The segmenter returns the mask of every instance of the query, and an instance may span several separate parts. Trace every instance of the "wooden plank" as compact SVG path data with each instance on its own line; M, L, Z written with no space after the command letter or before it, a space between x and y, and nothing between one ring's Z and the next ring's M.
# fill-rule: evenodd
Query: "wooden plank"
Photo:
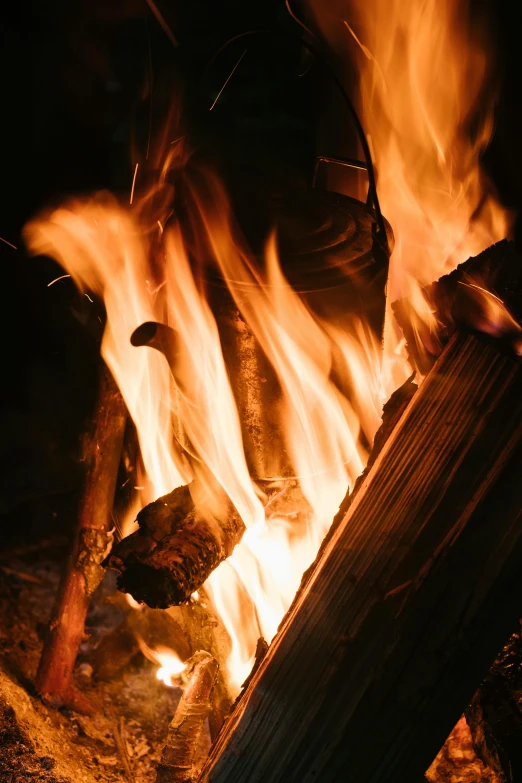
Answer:
M289 612L258 671L217 740L199 783L297 783L353 781L357 783L402 783L420 780L463 710L508 633L521 600L522 542L520 471L522 464L522 367L517 359L498 350L498 344L471 334L458 333L453 336L404 413Z

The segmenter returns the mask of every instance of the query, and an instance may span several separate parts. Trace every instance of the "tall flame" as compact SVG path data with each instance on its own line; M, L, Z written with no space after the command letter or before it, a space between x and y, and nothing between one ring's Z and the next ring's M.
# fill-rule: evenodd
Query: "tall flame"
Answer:
M408 297L411 304L411 320L420 344L431 347L436 325L420 289L509 233L509 216L497 203L493 189L479 162L492 136L495 104L494 59L484 20L472 15L468 0L371 0L361 3L350 0L332 0L326 4L309 0L319 27L344 62L348 54L357 64L361 118L374 156L381 208L394 229L395 245L391 260L387 292L388 308L385 333L385 379L388 391L398 386L408 371L400 346L401 335L390 311L391 304L401 297Z
M282 390L283 437L300 489L287 485L263 507L260 493L250 477L244 452L238 413L223 356L217 325L200 278L188 259L187 242L178 223L154 227L142 203L132 211L103 194L82 202L77 200L28 226L26 236L32 251L54 255L82 287L102 295L108 312L102 352L120 387L136 424L145 472L143 503L195 477L206 489L205 500L216 513L225 496L230 499L247 525L247 533L231 557L212 574L206 587L233 641L229 664L231 689L237 691L248 673L258 636L271 639L299 584L303 572L310 564L347 489L361 472L367 456L364 443L370 443L380 419L381 397L378 342L362 322L353 316L350 330L314 316L284 277L279 262L275 237L268 238L264 273L233 235L231 212L221 182L210 172L206 172L204 193L193 184L192 201L198 222L200 240L211 252L237 306L274 369ZM131 347L130 336L137 327L148 320L160 320L174 328L176 341L170 373L164 358L154 350ZM188 459L172 435L173 417L180 421L194 458ZM349 400L331 378L335 353L336 373L353 392ZM241 293L243 285L248 285L249 297Z
M228 496L248 527L242 542L208 579L206 588L232 640L229 668L231 689L237 691L249 670L258 636L271 640L346 491L363 469L385 398L410 372L391 313L387 314L384 365L378 340L368 325L354 315L339 322L314 315L285 278L279 262L276 237L268 237L263 271L234 234L232 214L222 184L210 171L187 177L192 230L185 232L172 214L172 188L166 180L173 153L170 149L156 186L140 196L138 171L131 207L106 194L72 203L32 222L25 233L31 251L53 255L83 288L102 295L108 317L101 350L118 383L137 428L144 469L142 503L148 502L197 476L212 511ZM410 296L413 320L425 339L433 327L433 315L428 311L420 288L506 233L506 219L480 169L479 160L491 133L492 107L489 102L479 118L475 109L486 93L487 59L482 46L468 37L463 3L434 0L371 0L355 8L343 0L329 6L344 37L334 42L341 52L355 47L359 63L363 116L375 155L382 208L394 229L396 242L388 284L388 304L400 296ZM221 346L219 332L199 266L209 258L227 283L232 300L272 366L281 389L284 445L298 479L299 499L293 502L294 483L267 501L250 476L242 438L241 424ZM163 357L154 350L131 347L130 337L136 328L151 319L172 326L176 336L171 372ZM173 436L174 421L180 422L191 451L190 459ZM318 18L325 31L330 32L322 3Z

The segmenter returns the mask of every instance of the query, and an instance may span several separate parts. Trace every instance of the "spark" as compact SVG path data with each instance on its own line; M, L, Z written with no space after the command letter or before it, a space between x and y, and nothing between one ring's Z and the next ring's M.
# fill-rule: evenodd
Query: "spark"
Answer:
M58 277L47 284L47 287L49 287L53 285L57 282L64 279L69 278L72 276L69 274L65 274L63 275Z
M140 491L145 489L145 487L143 486L134 486L135 491L136 490L140 490Z
M361 41L346 20L343 20L344 24L366 58L374 65L381 80L383 92L387 94L387 86L383 71L375 57L369 49Z
M471 283L466 283L462 281L459 281L459 284L469 288L475 289L481 292L487 296L492 298L496 300L505 309L505 304L498 296L477 284Z
M163 230L163 225L161 223L159 219L157 220L157 224L160 230L161 235L162 234L164 229Z
M169 26L167 24L163 16L153 0L146 0L147 4L154 15L156 19L167 36L173 45L173 46L177 48L178 44L177 40Z
M224 90L240 63L247 51L246 48L239 58L232 70L227 78L218 94L213 103L210 107L209 111L212 111L219 99Z
M86 293L84 294L87 299L92 303L95 301Z
M286 0L285 4L288 12L291 17L309 36L313 40L317 38L312 32L299 18L294 12L290 4L290 0Z
M18 250L18 248L13 244L5 239L1 237L0 236L0 241L6 244L12 248L16 250Z
M115 516L112 510L111 512L111 517L112 521L117 533L118 539L122 540L122 529L120 524L118 520Z
M139 164L140 163L136 163L135 168L132 184L130 198L130 205L132 205L133 201L135 186L137 175Z

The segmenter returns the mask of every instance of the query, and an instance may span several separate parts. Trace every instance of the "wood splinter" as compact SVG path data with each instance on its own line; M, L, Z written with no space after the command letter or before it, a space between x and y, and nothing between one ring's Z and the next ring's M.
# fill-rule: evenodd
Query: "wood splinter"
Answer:
M206 651L197 651L188 663L189 678L187 686L181 698L168 731L167 741L162 753L161 761L157 768L156 783L190 783L194 778L197 746L204 724L211 710L211 694L218 671L218 662Z

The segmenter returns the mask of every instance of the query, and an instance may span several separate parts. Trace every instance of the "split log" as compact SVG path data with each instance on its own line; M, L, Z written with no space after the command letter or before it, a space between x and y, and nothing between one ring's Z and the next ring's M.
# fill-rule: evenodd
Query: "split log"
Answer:
M87 698L72 688L72 674L80 643L84 634L84 624L91 596L101 580L104 571L101 565L112 540L110 518L115 490L126 419L126 408L120 393L107 367L103 363L97 406L94 417L93 436L88 448L88 465L82 499L80 504L77 528L71 554L64 572L53 612L48 635L44 645L35 681L36 689L43 699L54 706L67 706L79 711L91 711Z
M362 783L407 783L420 780L462 712L508 634L522 600L522 508L520 490L522 459L522 365L496 342L468 333L456 332L407 407L300 592L246 692L222 730L200 778L200 783L222 783L239 779L254 783L336 783L347 778Z
M215 568L232 553L235 546L242 538L245 528L244 523L230 503L226 504L226 511L220 519L212 518L209 513L201 514L195 506L191 496L190 487L182 486L145 507L138 515L139 530L121 541L113 550L105 562L108 567L120 571L118 586L122 591L130 593L137 601L142 602L153 608L165 608L188 601L191 595L200 588Z
M437 326L436 334L430 327L411 319L411 308L407 299L402 299L393 304L392 309L405 337L410 361L423 374L427 373L458 324L489 335L511 341L518 355L522 354L521 328L522 316L522 261L513 242L502 240L475 257L470 258L451 272L423 289L427 310L436 314Z
M215 659L206 652L198 650L189 663L189 680L177 708L176 713L169 727L167 740L157 771L156 783L189 783L194 780L195 757L202 729L211 709L210 696L218 670L218 665Z

